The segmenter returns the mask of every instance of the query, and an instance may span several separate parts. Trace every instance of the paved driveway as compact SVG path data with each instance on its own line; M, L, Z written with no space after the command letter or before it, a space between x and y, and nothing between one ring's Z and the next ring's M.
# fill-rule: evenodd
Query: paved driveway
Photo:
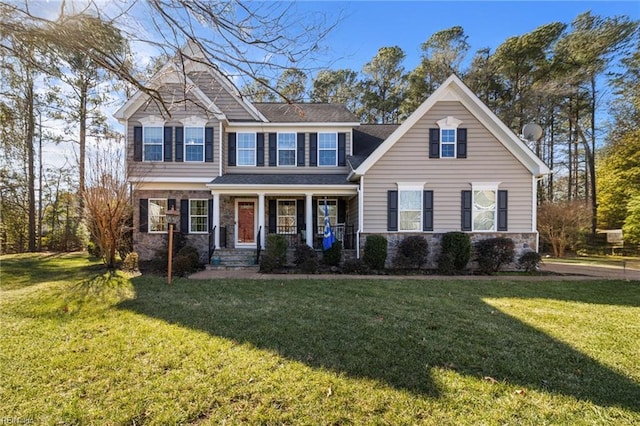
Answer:
M602 278L615 279L640 280L640 270L629 268L621 262L619 266L603 265L588 265L567 263L555 262L544 262L544 259L541 265L541 271L551 272L564 275L596 277Z

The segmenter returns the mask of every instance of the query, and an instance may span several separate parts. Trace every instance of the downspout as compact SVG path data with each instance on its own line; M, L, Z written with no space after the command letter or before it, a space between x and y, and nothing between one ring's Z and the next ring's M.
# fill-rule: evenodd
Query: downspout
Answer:
M223 152L223 126L222 121L219 121L219 154L218 158L219 164L219 172L218 176L222 176L222 172L223 156L222 158Z
M358 198L358 229L356 235L356 257L360 260L360 235L363 230L363 221L364 199L364 176L360 176L359 187L357 188Z

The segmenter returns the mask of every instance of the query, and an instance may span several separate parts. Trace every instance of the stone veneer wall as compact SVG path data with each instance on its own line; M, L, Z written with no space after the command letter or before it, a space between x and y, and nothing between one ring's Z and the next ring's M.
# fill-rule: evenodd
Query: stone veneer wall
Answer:
M423 236L427 240L428 246L428 254L427 258L426 269L437 269L437 261L441 250L440 246L443 233L434 233L430 234L422 233L376 233L375 235L381 235L387 238L388 243L387 252L386 267L391 267L392 260L396 253L398 244L405 238L409 236L416 235ZM472 245L477 241L488 238L501 237L509 238L513 240L515 247L515 260L525 251L536 250L537 233L469 233ZM363 233L360 236L360 255L363 256L367 235L374 235ZM511 264L504 269L515 269L515 264ZM470 262L470 267L474 267L473 262Z
M138 254L141 261L145 261L152 260L159 252L166 251L168 247L168 233L151 233L139 232L139 199L157 198L176 199L176 209L180 210L180 200L185 199L210 199L211 195L210 191L179 190L169 191L139 190L134 192L133 204L134 208L134 231L133 235L134 249ZM209 234L185 234L185 244L197 248L200 254L200 261L203 263L208 263L209 239ZM180 224L176 225L176 231L180 232ZM180 236L174 234L174 240Z

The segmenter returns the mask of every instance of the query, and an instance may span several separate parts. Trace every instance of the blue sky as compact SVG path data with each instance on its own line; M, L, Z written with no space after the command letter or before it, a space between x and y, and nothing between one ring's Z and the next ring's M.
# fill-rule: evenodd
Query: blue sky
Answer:
M344 16L338 27L331 32L325 44L329 50L323 60L332 61L331 68L350 68L357 71L374 56L380 47L397 45L402 48L407 56L404 64L407 71L412 69L420 62L420 46L432 33L458 25L462 26L471 46L468 56L468 61L478 49L489 47L493 50L509 37L524 34L544 24L558 21L569 24L580 13L591 10L593 14L604 16L627 15L634 19L640 19L640 1L533 1L404 1L400 2L384 1L354 1L350 2L334 1L303 1L296 6L305 11L321 11L335 18L340 11Z

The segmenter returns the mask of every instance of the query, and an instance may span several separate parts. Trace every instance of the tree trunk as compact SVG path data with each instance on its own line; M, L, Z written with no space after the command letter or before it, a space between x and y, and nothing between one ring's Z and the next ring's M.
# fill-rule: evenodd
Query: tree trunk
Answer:
M26 118L25 147L27 151L28 167L28 237L28 252L36 252L36 228L35 173L35 156L33 143L34 143L35 128L34 109L34 85L31 73L31 68L27 65L26 70L25 90Z
M86 137L87 121L88 81L82 81L80 89L79 109L79 195L78 193L79 211L80 219L84 218L84 201L83 197L85 189L85 172L86 150Z
M595 163L596 141L596 122L595 124L596 116L596 85L595 76L591 76L592 99L591 108L591 154L588 159L588 167L591 179L590 178L591 190L591 199L592 221L591 229L594 236L596 235L597 227L597 213L598 209L596 193L596 174Z

